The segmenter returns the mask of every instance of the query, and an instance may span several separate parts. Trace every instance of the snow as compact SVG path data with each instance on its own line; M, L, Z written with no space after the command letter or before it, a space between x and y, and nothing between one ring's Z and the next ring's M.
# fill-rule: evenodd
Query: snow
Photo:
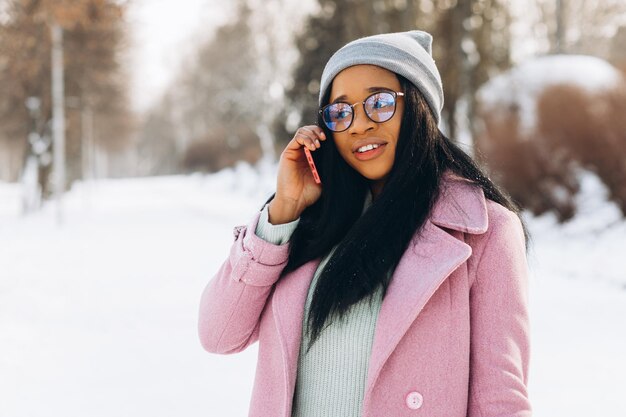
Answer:
M546 87L561 84L575 85L589 93L593 93L611 89L625 80L620 71L607 62L597 57L580 55L548 55L526 61L515 67L503 73L493 77L477 91L477 97L484 109L488 111L515 105L519 106L520 127L523 132L530 132L536 124L536 102L539 95Z
M233 226L245 224L272 193L277 168L265 169L261 176L250 165L242 164L215 174L107 180L77 184L64 198L65 223L56 225L55 204L47 204L41 212L20 216L20 187L0 182L0 358L0 417L50 416L81 417L118 416L246 416L253 383L258 343L237 355L213 355L202 350L196 334L197 310L201 292L230 251ZM529 387L535 417L625 416L626 352L626 279L622 254L626 225L613 204L606 202L606 191L594 175L581 171L580 215L566 225L558 225L552 216L533 217L524 213L534 239L529 256L531 269L530 300L532 348Z

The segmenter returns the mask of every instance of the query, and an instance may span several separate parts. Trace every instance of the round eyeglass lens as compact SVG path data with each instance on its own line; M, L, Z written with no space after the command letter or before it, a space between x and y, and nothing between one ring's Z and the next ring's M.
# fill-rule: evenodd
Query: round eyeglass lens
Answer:
M368 98L365 103L365 109L369 117L376 122L383 122L389 120L394 115L395 109L395 99L393 94L386 92L381 92L373 95Z
M335 103L325 108L323 112L323 119L330 130L335 131L342 131L348 128L352 120L352 116L353 114L351 106L345 103Z

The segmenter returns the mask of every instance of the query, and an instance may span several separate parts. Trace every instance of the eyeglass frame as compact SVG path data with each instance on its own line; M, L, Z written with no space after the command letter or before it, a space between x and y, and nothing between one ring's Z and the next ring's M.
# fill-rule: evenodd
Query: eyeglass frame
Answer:
M349 129L353 123L355 119L355 111L354 107L360 103L363 107L364 112L367 118L372 121L379 124L387 122L393 118L397 109L397 97L404 97L406 93L402 92L389 90L381 90L373 92L362 101L351 104L347 102L340 101L328 104L317 111L321 116L324 123L329 130L334 133L338 133L343 132ZM388 93L393 95L394 101L394 109L392 115L386 120L380 122L372 119L365 108L365 102L370 98L375 95L382 93ZM327 123L324 119L323 113L325 109L332 105L339 104L342 103L348 105L351 109L352 115L352 119L349 124L345 129L337 131L330 128Z

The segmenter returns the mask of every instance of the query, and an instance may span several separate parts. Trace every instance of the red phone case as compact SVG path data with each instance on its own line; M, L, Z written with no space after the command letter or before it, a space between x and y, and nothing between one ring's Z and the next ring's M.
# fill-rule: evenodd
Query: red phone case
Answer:
M319 176L310 151L307 147L302 148L304 149L306 156L308 162L315 181L317 184L321 184L321 181Z

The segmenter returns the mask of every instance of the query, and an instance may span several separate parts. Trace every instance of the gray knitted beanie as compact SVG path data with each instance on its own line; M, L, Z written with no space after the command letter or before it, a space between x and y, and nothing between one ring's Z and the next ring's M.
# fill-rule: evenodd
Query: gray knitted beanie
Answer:
M439 122L444 98L441 78L432 56L432 35L426 32L418 30L381 34L357 39L345 45L333 54L324 68L320 84L319 102L320 106L324 94L336 75L344 69L351 66L361 64L369 64L382 67L405 77L417 87L424 96L438 124Z

